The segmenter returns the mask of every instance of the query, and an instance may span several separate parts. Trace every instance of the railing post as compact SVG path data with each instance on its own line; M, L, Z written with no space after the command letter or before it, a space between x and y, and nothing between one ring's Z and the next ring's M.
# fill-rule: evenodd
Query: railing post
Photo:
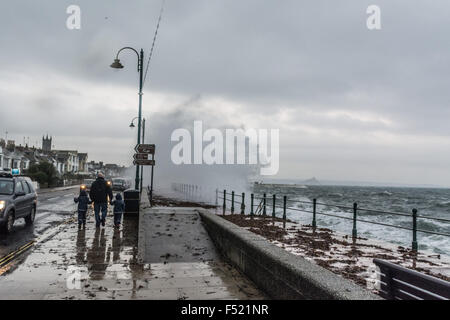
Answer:
M241 208L241 214L245 214L245 193L242 193Z
M313 214L312 227L315 228L317 227L316 220L316 214L317 200L315 197L313 200Z
M226 207L226 191L224 188L223 195L223 215L225 215Z
M254 212L254 195L255 194L251 193L251 208L250 215L253 216Z
M218 206L218 190L216 187L216 194L215 205Z
M356 201L353 205L353 224L352 233L352 237L355 238L357 237L357 230L356 226L357 220L357 204Z
M276 196L277 195L273 194L273 204L272 217L275 218L276 216L276 210L275 212L276 208Z
M232 195L230 196L232 196L231 201L231 214L234 214L234 199L235 195L234 191L232 191Z
M417 209L414 208L412 211L413 221L413 233L412 250L416 252L417 252L418 248L417 237Z
M263 215L266 216L266 193L264 193L263 198Z
M283 196L283 228L285 228L286 220L286 216L287 200L287 196Z

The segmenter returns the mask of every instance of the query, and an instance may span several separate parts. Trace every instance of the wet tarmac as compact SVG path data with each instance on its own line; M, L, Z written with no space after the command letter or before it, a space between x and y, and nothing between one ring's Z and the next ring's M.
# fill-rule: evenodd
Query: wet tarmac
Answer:
M48 230L53 228L73 215L75 211L75 206L73 202L73 198L78 190L78 186L71 188L61 188L50 190L45 190L38 193L38 205L34 224L30 226L26 225L24 219L19 219L14 223L13 231L9 234L0 233L0 258L22 246L30 241L35 240L39 237L44 235Z
M39 235L37 242L19 266L0 276L0 299L262 299L266 297L251 282L221 258L202 226L198 214L190 210L170 208L170 211L162 210L152 216L147 208L144 217L146 231L143 246L138 246L139 222L137 217L124 217L121 229L114 229L110 211L105 228L96 229L92 213L88 217L86 230L79 230L76 221L56 225ZM67 203L66 207L70 212L71 204ZM54 204L49 202L49 209Z

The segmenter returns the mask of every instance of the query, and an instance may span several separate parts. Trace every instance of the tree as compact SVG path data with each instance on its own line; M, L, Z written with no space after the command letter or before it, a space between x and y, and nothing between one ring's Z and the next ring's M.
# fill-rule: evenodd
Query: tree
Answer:
M39 184L45 185L49 187L57 184L58 182L57 172L55 168L51 162L43 161L38 163L30 165L27 173L33 180L39 182Z
M41 171L39 171L31 175L31 178L36 181L41 185L48 185L48 178L47 174Z

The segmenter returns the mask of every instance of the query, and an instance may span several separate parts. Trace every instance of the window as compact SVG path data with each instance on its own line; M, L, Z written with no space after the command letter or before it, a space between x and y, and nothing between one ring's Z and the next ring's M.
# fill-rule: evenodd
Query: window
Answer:
M30 193L34 193L35 192L33 184L29 182L26 182L30 190Z
M15 187L15 193L17 193L24 192L22 184L20 181L17 181Z
M25 193L27 194L31 193L29 185L28 186L27 182L24 181L22 182Z
M0 180L0 194L9 195L11 195L13 192L13 187L14 185L12 181L4 180Z

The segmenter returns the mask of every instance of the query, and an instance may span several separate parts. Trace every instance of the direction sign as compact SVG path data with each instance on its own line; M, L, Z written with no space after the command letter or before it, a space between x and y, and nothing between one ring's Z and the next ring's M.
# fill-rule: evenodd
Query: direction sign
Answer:
M152 166L156 165L155 164L155 160L134 160L133 163L135 165Z
M136 144L135 150L137 153L154 154L155 152L155 144L138 144L137 146Z
M148 154L146 153L137 153L133 155L134 160L148 160Z

